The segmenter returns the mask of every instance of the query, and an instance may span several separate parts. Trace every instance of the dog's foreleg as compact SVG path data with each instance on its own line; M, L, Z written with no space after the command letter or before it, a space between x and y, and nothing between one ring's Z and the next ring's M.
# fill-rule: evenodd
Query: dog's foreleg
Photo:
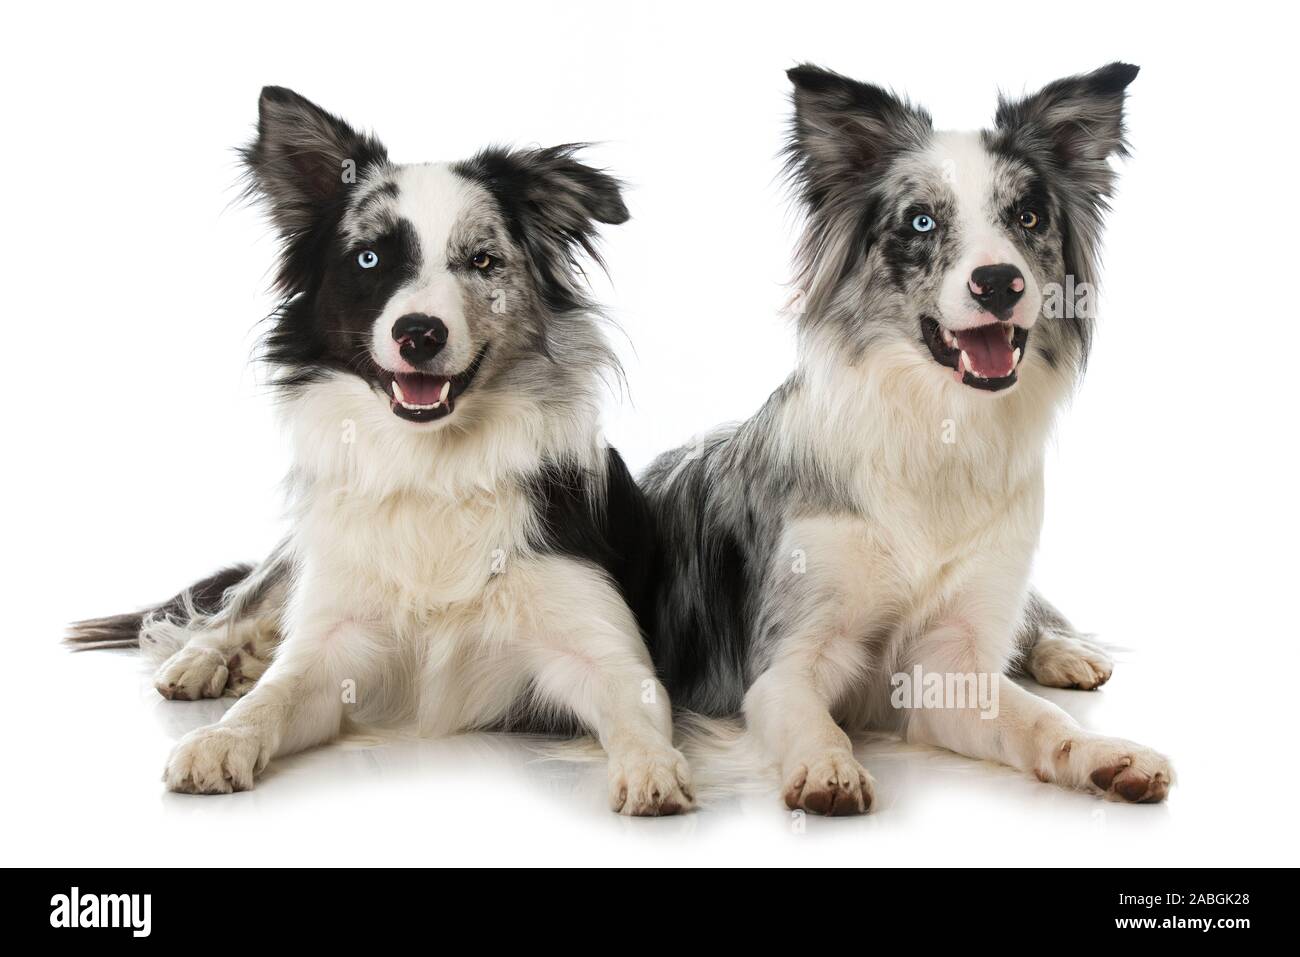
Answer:
M808 662L796 656L772 665L753 683L744 699L744 712L748 731L781 769L783 796L787 807L825 815L863 814L870 809L874 798L874 781L854 756L851 741L830 714L831 703L848 688L849 673L828 668L825 662Z
M862 814L869 810L874 800L874 781L854 756L851 741L831 713L862 678L863 652L858 627L843 616L844 599L837 600L830 589L810 588L797 595L787 595L787 604L773 616L787 625L772 628L779 635L770 664L748 689L742 706L748 732L780 770L783 797L788 808L826 815ZM809 596L821 598L815 611ZM818 570L810 566L809 577Z
M939 625L917 643L910 664L919 666L924 680L933 681L933 688L963 688L962 697L955 700L936 692L932 700L913 701L904 714L907 740L939 746L967 756L996 762L1035 774L1040 780L1102 794L1112 800L1146 803L1163 800L1174 778L1170 762L1157 752L1131 742L1086 731L1059 707L1029 692L980 658L978 636L968 621L956 621ZM982 686L988 693L966 693Z
M747 690L743 703L747 731L768 759L780 769L784 802L791 809L829 815L860 814L872 808L875 782L854 756L851 741L834 716L865 682L869 662L863 637L881 625L872 618L870 597L862 595L864 543L860 529L824 519L803 521L788 528L778 554L794 559L787 569L783 561L774 566L772 587L765 587L756 642L767 652L765 666Z
M530 672L540 698L568 709L594 731L609 757L609 796L611 809L626 815L653 816L681 813L694 805L694 793L687 761L672 744L672 712L667 692L657 678L636 621L615 587L595 570L556 558L537 563L529 575L528 606L533 612L531 633L526 643Z
M219 723L189 733L175 746L167 762L164 780L170 790L194 793L223 793L251 789L254 779L274 756L296 752L331 740L339 734L345 703L365 693L363 682L371 676L382 652L372 632L353 620L316 617L291 628L274 661L255 688L230 709Z

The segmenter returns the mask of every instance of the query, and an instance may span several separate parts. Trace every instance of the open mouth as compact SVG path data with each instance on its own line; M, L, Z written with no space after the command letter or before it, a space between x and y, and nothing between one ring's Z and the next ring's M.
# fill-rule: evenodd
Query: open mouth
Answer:
M1012 323L996 321L977 327L954 332L949 330L930 317L923 317L921 321L922 336L936 362L952 370L956 379L966 385L988 391L999 391L1014 385L1017 380L1017 370L1025 351L1029 331Z
M383 387L390 400L390 407L397 416L408 421L424 423L443 418L452 413L457 398L469 388L489 349L485 344L467 368L459 374L448 376L418 372L398 372L382 371Z

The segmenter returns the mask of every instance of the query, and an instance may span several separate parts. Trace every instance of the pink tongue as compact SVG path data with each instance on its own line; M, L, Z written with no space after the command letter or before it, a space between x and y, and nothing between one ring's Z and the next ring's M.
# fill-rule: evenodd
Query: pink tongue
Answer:
M1001 378L1008 376L1014 368L1013 351L1001 324L997 323L955 333L959 348L966 352L974 373L986 379Z
M440 400L442 388L447 380L442 376L437 376L420 373L396 373L395 377L405 402L414 405L431 405Z

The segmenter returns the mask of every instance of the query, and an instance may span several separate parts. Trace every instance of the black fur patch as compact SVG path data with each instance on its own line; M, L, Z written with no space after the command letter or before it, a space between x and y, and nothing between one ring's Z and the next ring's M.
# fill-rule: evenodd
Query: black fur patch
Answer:
M274 326L264 339L265 358L279 370L277 384L282 387L292 387L315 379L326 370L346 371L359 376L382 390L383 375L372 359L369 347L371 326L397 288L415 277L420 269L422 251L413 226L400 219L385 234L359 248L345 245L337 236L322 259L314 264L304 293L284 303L273 318ZM377 253L379 264L366 270L356 260L363 248Z
M541 518L542 539L531 544L544 553L565 555L600 568L615 583L643 629L652 604L653 590L652 572L656 566L655 539L651 516L643 494L616 449L608 448L604 489L593 488L590 474L572 465L547 464L531 481L530 486L535 509Z
M541 524L541 538L531 543L539 552L565 556L601 569L616 586L644 630L653 604L653 573L656 567L656 541L650 512L643 495L616 449L608 448L604 488L594 486L591 473L570 464L549 463L530 481L530 493ZM487 729L570 737L587 731L571 712L540 705L534 689L529 687L502 718Z

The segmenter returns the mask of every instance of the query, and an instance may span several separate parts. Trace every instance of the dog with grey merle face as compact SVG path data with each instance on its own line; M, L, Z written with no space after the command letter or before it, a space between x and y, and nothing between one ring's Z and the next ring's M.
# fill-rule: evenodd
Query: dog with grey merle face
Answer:
M643 479L660 538L660 584L647 624L653 656L677 706L714 716L744 712L748 733L780 773L787 806L823 814L862 813L873 804L873 779L855 758L847 731L874 728L1032 772L1041 779L1131 802L1162 801L1174 777L1167 759L1146 747L1085 731L1058 708L1005 677L1021 667L1045 685L1095 688L1110 676L1111 662L1027 585L1042 518L1044 448L1055 414L1084 367L1091 335L1089 310L1059 309L1061 292L1095 283L1100 226L1115 181L1109 158L1126 153L1123 101L1138 68L1118 63L1061 80L1022 100L1001 100L991 129L971 133L936 132L927 113L883 89L811 66L793 68L794 114L788 147L788 173L806 218L797 255L799 366L753 418L658 458Z
M262 204L282 242L276 282L284 302L273 317L265 348L293 445L292 532L261 566L226 569L147 612L80 623L70 637L83 646L138 643L163 657L156 686L169 699L248 693L216 724L187 734L169 757L163 779L171 790L213 794L247 789L272 758L333 740L347 721L400 721L430 735L485 728L594 731L610 756L610 805L624 814L655 815L683 812L694 802L687 765L671 743L670 700L657 680L635 615L648 598L650 534L645 503L618 455L601 440L598 424L601 375L618 371L581 278L580 259L595 259L596 227L628 218L616 181L579 161L576 146L529 150L489 149L464 162L404 165L389 161L384 146L289 90L269 86L262 92L257 137L243 154L251 195Z

